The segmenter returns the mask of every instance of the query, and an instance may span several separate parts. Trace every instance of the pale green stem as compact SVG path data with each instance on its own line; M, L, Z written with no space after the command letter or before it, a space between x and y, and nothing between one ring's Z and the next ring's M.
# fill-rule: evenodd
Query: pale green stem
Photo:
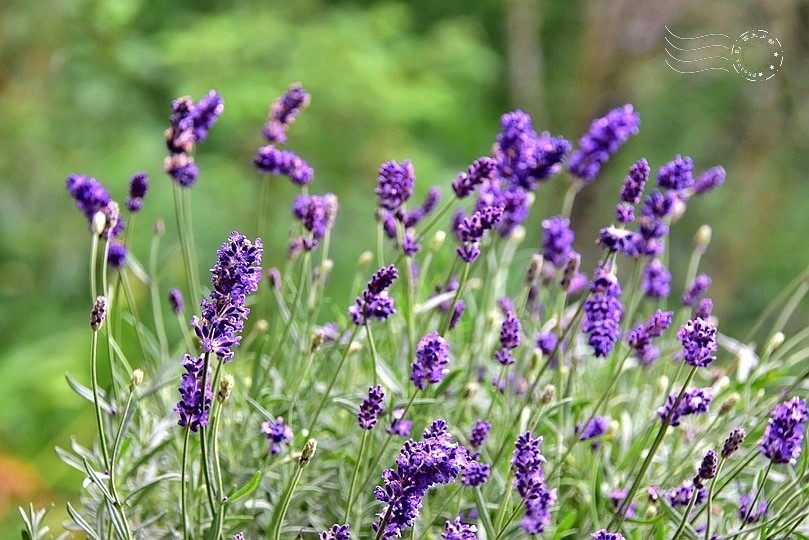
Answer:
M688 518L693 507L700 490L695 485L693 491L680 523L671 540L677 540L688 522ZM710 508L708 513L710 514Z
M160 239L160 235L154 234L152 240L150 249L149 264L149 270L150 274L149 287L154 320L162 359L167 358L169 354L168 341L161 307L162 307L159 291L157 265Z
M724 464L725 459L724 457L720 457L717 467L716 473L711 481L711 484L709 488L706 506L708 510L706 515L707 519L704 540L710 540L711 523L712 519L712 513L711 509L712 505L715 486ZM689 516L687 512L685 516Z
M345 512L343 522L348 524L356 490L356 486L365 452L367 438L370 430L363 429L359 452L353 473ZM354 523L355 530L360 531L359 524Z
M753 499L749 507L746 515L742 518L740 527L739 527L738 531L742 531L747 523L747 520L751 513L755 511L755 506L760 496L767 479L772 467L773 462L769 460L763 476Z
M270 526L270 531L267 537L271 540L280 540L281 528L291 501L292 495L298 484L304 467L299 464L290 482L286 488L279 503L280 510L277 513L278 518L273 520Z
M350 349L353 342L360 327L356 325L353 330L346 345L342 356L336 368L320 401L314 414L311 419L306 431L307 434L311 434L313 429L324 406L330 395L332 389L336 381L349 354Z
M190 436L190 428L186 426L185 431L182 454L181 475L181 511L183 523L183 536L184 540L189 540L188 514L187 505L186 485L187 483L187 467L188 443Z

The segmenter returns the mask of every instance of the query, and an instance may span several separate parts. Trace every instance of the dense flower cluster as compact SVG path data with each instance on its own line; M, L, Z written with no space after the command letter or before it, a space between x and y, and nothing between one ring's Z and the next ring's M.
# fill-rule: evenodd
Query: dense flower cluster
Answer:
M581 423L576 425L575 432L578 436L579 440L584 441L597 438L603 436L607 431L609 427L609 420L602 416L596 416L585 426ZM592 449L598 449L601 445L601 441L596 441L591 444Z
M351 540L351 536L350 529L348 524L339 525L335 523L331 528L327 530L322 532L319 537L319 540Z
M441 536L444 540L477 540L476 532L477 530L474 525L463 523L460 517L456 517L453 521L446 521L445 523L444 530Z
M265 435L268 441L269 449L271 455L279 455L283 450L282 445L292 439L293 435L293 431L289 426L285 424L283 417L278 417L273 421L267 420L261 424L261 433Z
M658 258L654 258L644 267L643 278L641 287L645 296L652 298L666 298L670 293L670 289L671 275L669 271Z
M447 366L449 362L449 343L435 331L433 331L424 336L417 345L415 361L411 364L411 380L419 390L425 389L428 382L434 384L439 383L449 371Z
M463 218L458 224L455 232L457 237L462 244L457 250L458 255L466 262L470 263L477 259L480 254L479 244L485 232L491 229L500 222L504 213L504 209L498 206L488 206L481 210L475 211L471 216Z
M610 532L605 529L601 529L595 532L591 535L594 540L626 540L622 534Z
M184 311L184 300L182 294L180 290L176 288L171 288L168 292L168 299L172 312L176 315L182 315Z
M512 457L511 464L515 477L514 485L517 489L526 507L526 514L521 523L524 530L530 535L543 533L550 522L550 509L556 501L556 489L549 490L545 482L544 472L542 466L545 460L540 450L542 437L533 438L530 432L526 432L519 437L515 443L515 450Z
M470 438L470 445L476 449L482 446L487 438L491 427L491 423L480 418L475 424L472 430Z
M624 488L618 488L609 493L609 497L613 507L616 511L620 510L623 502L626 498L628 494L628 490ZM631 502L628 507L624 511L625 517L629 519L634 519L636 516L636 508L637 504L635 502Z
M628 175L625 179L620 192L620 200L631 205L635 205L639 203L649 176L650 168L646 159L642 158L630 167Z
M635 352L639 362L643 365L647 366L656 361L660 354L659 349L652 344L652 339L660 337L665 330L671 325L673 312L669 311L665 312L658 309L650 318L645 325L640 323L631 330L627 332L626 341Z
M702 194L715 188L723 184L725 180L726 173L723 167L718 166L709 169L700 174L695 181L693 188L694 194Z
M408 160L404 160L401 164L391 161L383 163L379 170L378 182L378 186L375 190L377 197L379 207L392 212L398 211L413 195L415 180L415 175L412 163Z
M395 313L394 302L392 298L388 296L388 289L399 275L395 266L390 265L381 268L372 276L362 294L355 299L355 303L347 310L355 325L366 325L369 319L385 320Z
M713 450L709 450L703 458L700 464L697 475L695 477L693 482L695 486L700 486L704 485L704 481L712 479L716 476L718 464L718 454Z
M338 208L338 199L332 192L322 195L312 195L302 194L297 197L292 206L293 216L301 222L304 228L309 234L294 239L291 244L291 252L294 254L300 251L312 251L317 247L318 243L334 225Z
M667 491L663 495L670 505L675 507L688 505L692 497L696 494L695 505L699 505L707 499L707 490L705 486L701 485L696 485L692 480L686 480L682 485Z
M404 418L405 408L397 408L393 410L391 415L392 419L391 425L387 428L386 432L389 434L401 437L409 437L412 429L412 421Z
M172 102L172 113L169 118L170 126L165 133L165 139L169 154L164 161L164 171L176 181L181 187L191 187L196 183L199 171L194 161L192 154L195 145L205 139L209 131L216 122L224 109L224 103L222 97L212 89L207 95L203 97L196 103L189 97L180 97Z
M147 192L149 184L148 176L145 172L137 172L131 177L129 185L129 196L125 203L126 207L133 213L140 211L142 207L142 202Z
M260 173L278 176L286 176L294 183L301 186L309 184L314 179L314 172L311 166L294 152L287 150L281 150L275 145L286 143L286 132L301 109L309 105L311 96L303 89L299 83L294 83L288 88L287 92L275 101L270 108L268 118L263 128L263 136L270 144L259 148L253 162Z
M502 323L500 333L500 349L495 352L495 357L501 365L512 365L515 361L512 351L519 346L521 339L521 325L515 313L512 305L506 311L505 317Z
M677 336L682 344L684 359L689 365L697 367L704 367L708 365L717 358L714 355L718 348L716 340L717 327L698 317L688 321L679 330Z
M178 424L183 427L188 427L195 432L208 425L208 415L213 397L211 386L211 371L209 366L206 367L204 356L194 357L185 353L183 361L185 372L182 376L179 391L182 397L173 410L179 417ZM205 380L203 392L203 379Z
M734 428L725 440L720 454L722 458L728 458L740 448L747 435L746 431L742 428Z
M385 395L380 385L369 387L368 396L362 400L358 416L358 421L359 425L362 429L369 430L373 429L377 422L379 416L384 410L383 402Z
M693 162L691 158L687 156L684 158L678 154L673 160L660 167L657 177L657 183L661 188L673 190L677 191L686 189L693 186L694 180L692 175L693 167Z
M307 107L311 101L311 97L309 93L304 90L300 83L293 83L288 87L287 91L272 104L269 110L267 121L263 128L263 136L270 143L275 143L282 144L286 142L286 130L294 121L300 110Z
M286 150L281 150L272 145L268 145L258 149L258 153L254 158L254 163L261 173L279 176L286 176L294 183L301 186L309 184L314 179L314 171L309 164L292 151Z
M683 295L681 299L683 305L688 306L694 306L706 292L711 283L711 278L705 274L701 274L696 276Z
M452 183L452 188L457 198L462 199L470 195L479 186L485 182L494 180L497 169L497 163L493 158L485 157L481 157L473 162L469 167L466 172L461 172L456 179Z
M556 216L542 221L543 234L542 239L543 254L544 260L552 264L557 268L564 268L573 252L572 247L575 238L574 233L570 227L570 220L561 216Z
M693 414L696 415L707 413L713 399L713 390L710 386L705 388L688 388L675 409L673 408L679 394L671 394L667 399L666 404L658 409L657 414L663 422L669 417L669 426L679 426L681 417Z
M794 465L801 453L804 435L805 425L809 417L806 400L797 397L793 398L777 405L771 415L760 444L761 452L775 464L787 463Z
M610 158L630 137L638 132L640 120L630 103L610 111L606 116L596 119L591 125L588 131L579 142L579 149L573 153L568 164L568 169L572 175L585 182L590 182L594 180L602 167Z
M593 349L596 357L607 357L616 342L621 336L620 323L623 316L623 307L620 302L621 288L616 276L600 262L590 286L591 294L585 302L584 307L585 319L581 330L588 335L588 342Z
M474 487L482 485L488 481L490 473L490 466L478 460L480 456L475 456L475 458L469 460L462 473L461 482L464 486Z
M434 485L452 483L465 466L468 458L465 449L451 438L444 420L436 420L424 432L422 441L407 440L404 445L397 460L395 468L385 470L382 475L384 485L375 487L375 499L387 504L379 514L381 520L373 525L375 530L383 529L381 539L399 538L403 531L411 527L419 513L426 491Z
M752 507L754 500L754 495L749 493L741 496L739 504L739 516L742 521L749 524L757 522L766 515L768 507L768 502L764 500L759 501L755 509Z
M75 202L77 208L84 214L87 219L90 230L111 240L117 238L123 233L125 226L124 220L120 215L118 204L110 198L109 192L97 179L83 175L75 174L67 177L66 184L68 192ZM119 268L124 265L126 258L126 248L118 242L110 241L107 257L107 264L113 268ZM98 224L94 224L94 219L99 211L105 216L103 227L96 230Z

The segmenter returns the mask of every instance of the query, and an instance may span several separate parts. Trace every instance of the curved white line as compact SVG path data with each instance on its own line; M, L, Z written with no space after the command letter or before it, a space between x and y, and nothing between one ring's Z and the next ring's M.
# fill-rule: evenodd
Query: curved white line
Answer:
M723 56L712 56L691 60L682 60L678 58L671 54L671 53L668 49L664 49L667 54L674 60L678 62L687 63L699 62L704 60L719 59L723 59L729 62L731 61Z
M708 45L701 47L686 49L675 46L667 37L663 37L665 41L674 48L683 51L696 51L707 48L712 47L721 47L726 49L730 49L730 47L717 44L712 45Z
M717 70L730 71L724 68L716 67L707 68L695 71L682 71L675 68L670 64L669 64L668 60L665 60L666 64L674 71L683 74L693 74L711 70Z
M681 39L699 39L705 37L718 36L722 36L728 39L732 39L730 37L724 34L708 34L695 37L682 37L678 36L672 32L671 31L667 26L664 26L667 32L676 38Z

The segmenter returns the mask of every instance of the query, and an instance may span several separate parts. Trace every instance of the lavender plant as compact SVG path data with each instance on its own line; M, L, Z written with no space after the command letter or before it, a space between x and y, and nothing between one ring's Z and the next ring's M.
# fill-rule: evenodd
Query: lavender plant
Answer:
M652 166L638 158L616 191L616 209L596 239L576 238L569 218L578 193L603 177L604 165L640 127L640 114L627 104L594 121L575 149L566 138L536 132L523 111L505 113L490 156L479 157L448 186L456 196L441 203L441 186L431 186L421 206L412 206L417 187L413 162L383 162L364 219L378 222L379 243L360 259L352 289L330 285L330 248L352 239L332 238L340 194L315 194L314 169L288 145L293 122L312 99L298 83L272 104L253 163L261 176L256 235L222 231L224 241L216 254L201 254L212 266L209 288L200 287L189 207L191 189L206 189L193 154L223 112L223 98L213 90L197 102L182 97L171 103L164 170L172 181L187 291L162 281L157 263L175 251L160 244L166 225L155 224L148 264L140 265L131 247L134 217L156 190L144 172L132 175L123 211L97 179L69 175L66 188L89 225L89 354L87 374L67 382L95 411L97 437L56 449L61 459L86 477L75 501L68 504L64 531L94 538L317 538L329 540L443 537L448 540L525 538L797 538L809 535L809 454L805 450L808 330L788 338L782 332L795 306L809 291L805 275L791 284L742 341L722 335L707 296L710 277L697 273L711 236L708 227L699 230L690 261L679 261L668 249L668 235L686 208L726 179L720 166L695 175L695 160L680 155L658 167L655 187L644 197ZM262 269L269 183L288 176L293 219L288 244L266 248L287 254L284 268ZM558 214L530 219L534 194L548 181L568 182ZM45 511L23 510L23 538L46 538ZM594 242L604 251L589 272L575 242ZM671 268L684 268L686 288L675 303ZM180 339L170 342L164 310L179 320ZM526 226L541 232L540 245L524 246ZM134 292L145 290L151 317L143 317ZM339 309L325 312L326 298ZM445 243L448 230L457 242Z

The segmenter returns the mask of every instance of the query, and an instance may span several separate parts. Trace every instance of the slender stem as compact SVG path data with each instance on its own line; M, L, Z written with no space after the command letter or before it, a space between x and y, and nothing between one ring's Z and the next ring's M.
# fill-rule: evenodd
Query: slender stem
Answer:
M706 527L705 531L704 540L710 540L710 536L712 515L711 507L712 505L715 486L724 464L725 459L724 457L720 457L717 467L716 473L711 482L708 492L707 503Z
M345 347L343 354L321 399L314 414L311 419L306 431L307 434L311 434L319 416L329 396L338 376L342 370L342 368L349 354L350 349L353 342L360 327L356 325L355 326Z
M289 403L288 414L291 417L294 412L295 406L299 397L301 388L306 375L310 373L315 351L314 347L310 347L304 362L304 369L299 371L297 375L296 380L291 386L293 389L292 396Z
M505 489L506 491L501 500L495 520L495 530L498 531L498 535L508 524L504 524L505 511L508 506L509 505L512 493L512 480L514 477L514 472L511 468L505 484Z
M563 217L569 218L571 214L573 205L577 194L582 188L583 184L577 180L573 180L565 194L563 201L561 213Z
M463 290L468 279L471 263L465 262L463 269L462 278L455 293L454 299L440 328L439 333L441 336L445 336L449 328L456 305L461 296Z
M95 234L92 234L90 262L90 288L91 302L94 302L98 294L97 289L96 277L98 246L99 240L99 236Z
M189 540L188 514L187 505L186 485L187 483L187 468L188 444L190 436L190 428L186 426L185 430L182 454L181 471L181 511L183 523L183 536L184 540Z
M174 197L175 211L178 229L185 268L188 291L190 299L195 299L200 294L200 290L196 273L196 263L193 250L189 236L190 232L188 229L190 221L186 216L183 189L180 185L174 183Z
M386 512L380 524L379 528L375 537L375 540L380 540L392 513L393 505L389 504Z
M773 461L768 461L768 463L761 481L746 514L742 517L741 524L738 531L742 531L747 523L747 521L752 513L765 484L773 464Z
M217 483L217 501L219 505L217 513L217 519L214 520L214 533L212 538L219 539L222 533L222 528L226 499L224 492L220 460L219 461L218 433L219 421L222 409L222 404L220 404L215 411L211 431L212 460ZM221 360L218 365L221 366Z
M300 479L304 466L298 465L290 482L284 492L281 499L277 519L274 519L270 527L270 532L267 537L271 540L280 540L281 527L289 507L293 493Z
M211 481L208 465L207 446L207 440L205 436L205 427L200 425L199 429L201 457L201 465L206 485L206 491L212 515L215 515L214 492L213 494L214 487ZM209 361L210 353L206 352L204 355L201 385L203 397L202 398L202 406L204 411L207 392L208 381Z
M154 234L152 239L149 260L149 275L150 273L149 287L154 320L156 329L162 358L166 358L169 354L168 341L161 307L162 307L159 291L157 265L160 239L160 235Z
M375 387L378 383L378 377L377 368L378 356L375 341L372 334L371 329L366 320L366 322L364 326L367 339L371 353L372 366L373 380L373 384Z
M343 522L348 524L353 503L356 487L356 485L364 456L369 430L363 428L359 452L353 473L345 512ZM359 528L355 522L355 530L359 530Z
M306 269L310 254L305 252L302 259L300 274L297 287L287 323L284 327L282 334L270 360L270 368L275 364L283 350L295 319L298 309L307 273Z
M693 491L683 515L683 516L677 529L671 540L677 540L688 522L688 518L696 500L696 498L699 492L699 488L695 485ZM710 508L708 512L710 515Z
M108 473L110 469L110 459L106 433L103 423L101 411L99 393L97 375L97 354L98 330L92 332L91 359L91 380L95 413L104 463L105 469Z

